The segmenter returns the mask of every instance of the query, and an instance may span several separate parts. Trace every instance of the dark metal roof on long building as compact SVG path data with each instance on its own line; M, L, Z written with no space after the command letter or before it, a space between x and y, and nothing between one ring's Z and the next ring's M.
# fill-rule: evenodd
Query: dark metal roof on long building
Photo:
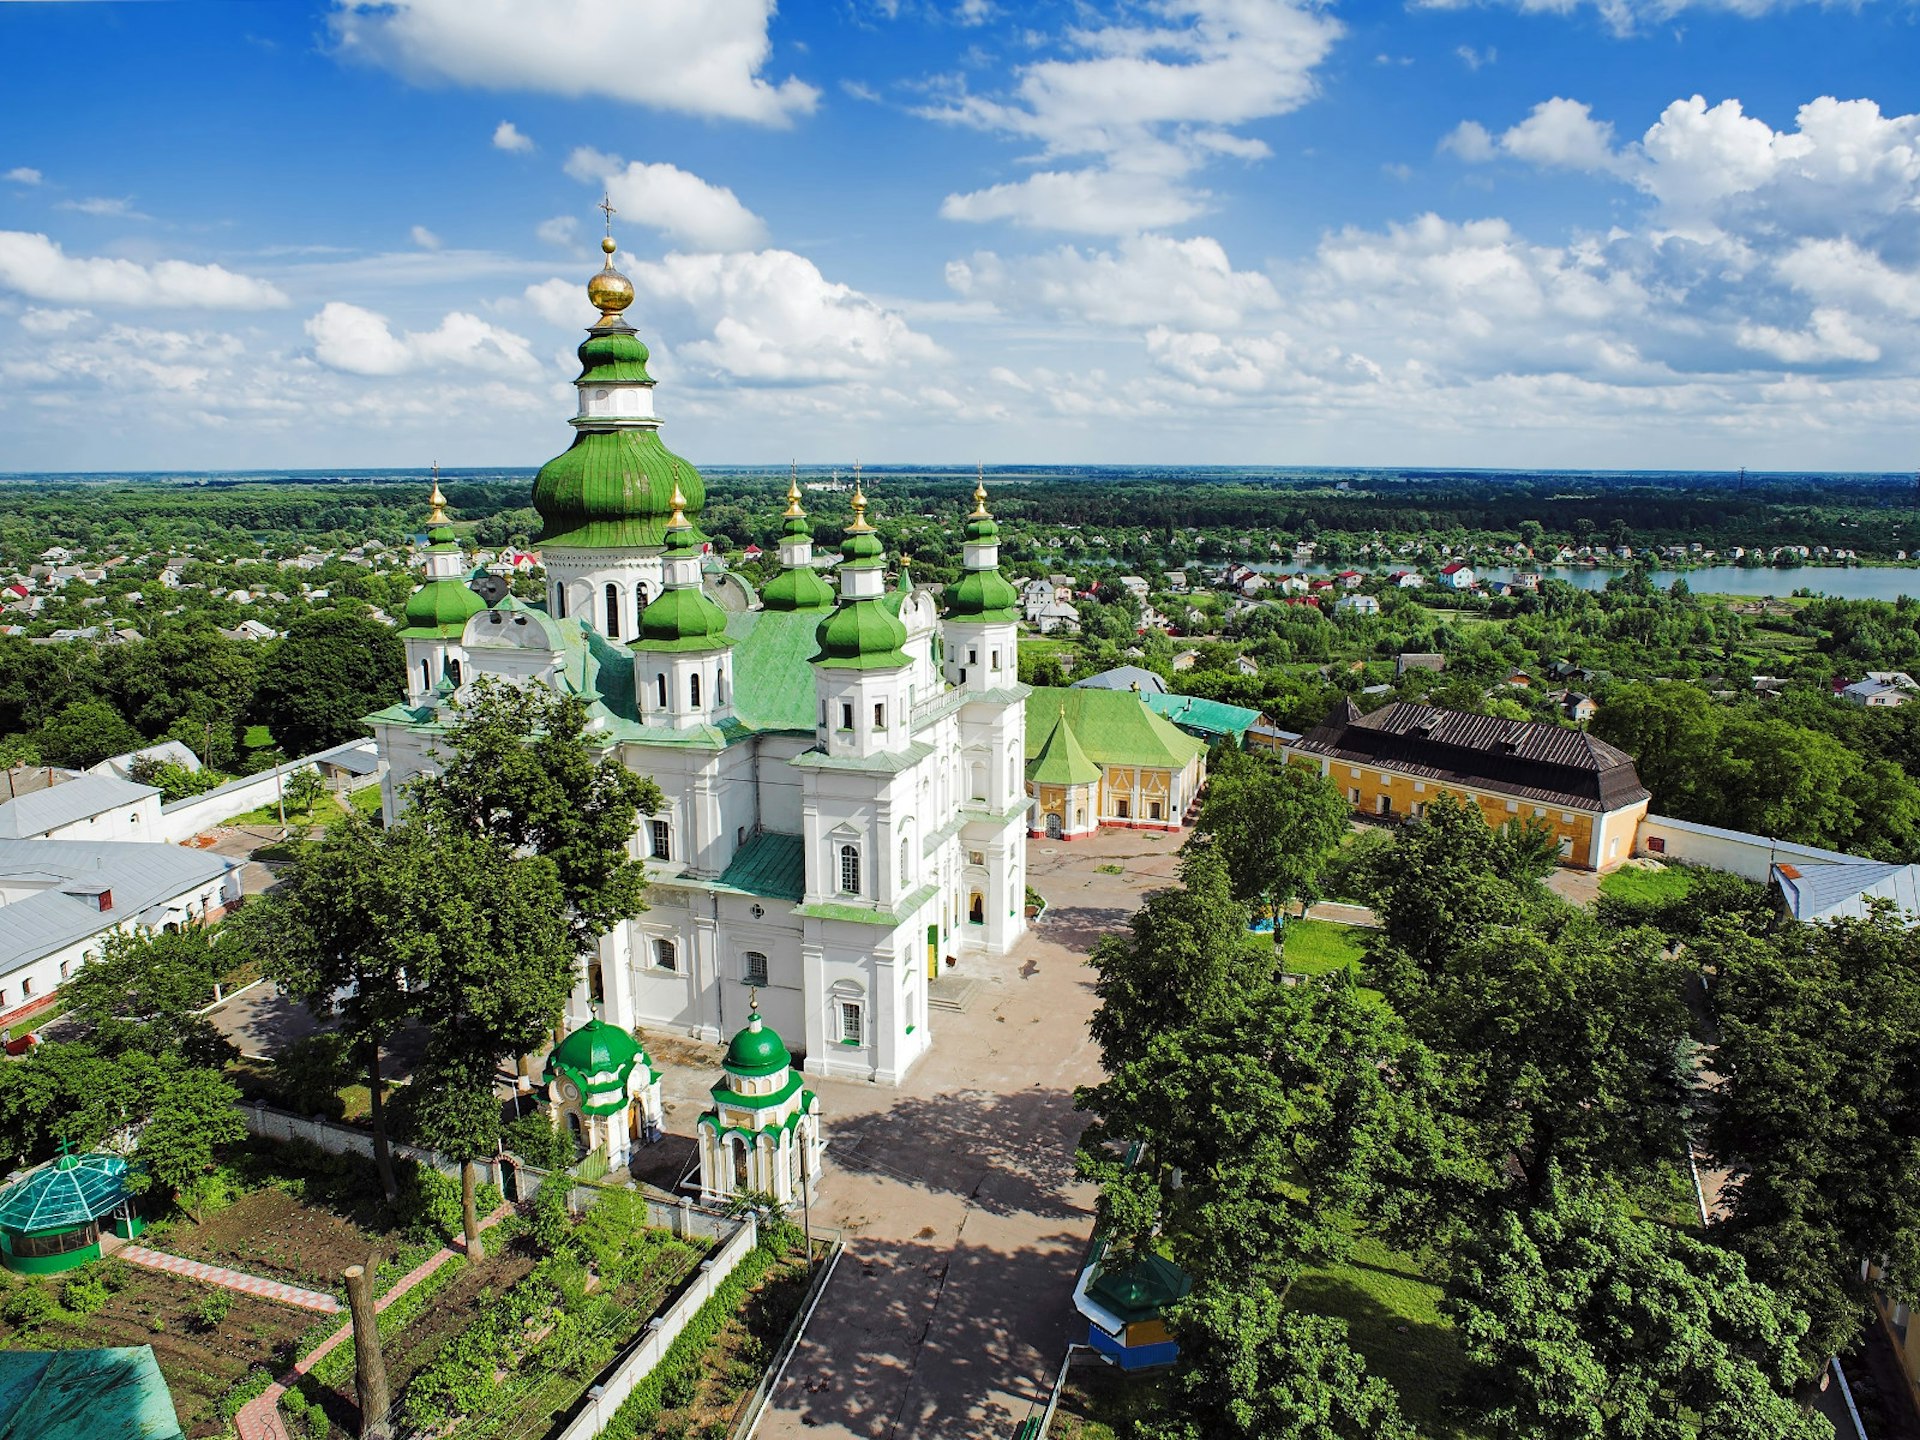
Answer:
M1568 809L1612 811L1650 798L1639 780L1632 756L1585 733L1546 722L1507 720L1398 701L1363 715L1350 699L1288 748L1346 764L1373 766L1424 779L1453 783Z

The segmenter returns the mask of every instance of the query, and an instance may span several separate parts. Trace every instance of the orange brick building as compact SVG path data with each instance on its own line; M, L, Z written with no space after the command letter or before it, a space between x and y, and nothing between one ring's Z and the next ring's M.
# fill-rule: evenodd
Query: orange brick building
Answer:
M1511 721L1398 701L1366 714L1348 699L1322 723L1286 747L1288 759L1312 765L1341 788L1357 811L1370 816L1417 818L1434 797L1444 793L1475 803L1491 826L1529 817L1544 821L1556 835L1563 864L1604 872L1631 856L1637 825L1651 801L1628 754L1585 733L1546 722Z

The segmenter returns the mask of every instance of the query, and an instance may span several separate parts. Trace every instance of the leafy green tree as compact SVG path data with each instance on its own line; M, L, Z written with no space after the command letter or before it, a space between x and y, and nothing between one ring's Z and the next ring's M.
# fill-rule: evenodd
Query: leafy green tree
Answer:
M290 809L310 816L314 806L326 792L325 782L313 767L303 767L286 776L283 784L285 800Z
M1756 1275L1787 1294L1813 1317L1810 1345L1821 1356L1846 1348L1858 1336L1869 1302L1859 1269L1863 1256L1886 1262L1885 1290L1920 1304L1920 1208L1910 1180L1920 1159L1920 1078L1906 1060L1920 1031L1920 934L1883 907L1867 918L1823 926L1781 924L1768 934L1721 922L1689 952L1711 974L1721 1036L1717 1066L1727 1078L1710 1113L1706 1147L1732 1174L1721 1195L1729 1216L1714 1228L1743 1254Z
M90 1148L143 1113L146 1093L144 1073L152 1067L148 1056L109 1057L86 1043L59 1041L40 1044L18 1061L0 1065L0 1147L12 1162L35 1163L52 1157L63 1138L79 1149Z
M405 687L405 647L386 624L336 609L317 612L295 622L263 665L250 711L252 719L267 726L289 755L306 755L365 734L362 718L401 697Z
M1180 885L1149 894L1128 922L1128 933L1104 936L1089 957L1097 976L1094 988L1100 1004L1089 1025L1109 1073L1142 1053L1154 1033L1183 1024L1200 1022L1242 1001L1241 981L1247 970L1245 911L1233 898L1224 863L1211 849L1190 849L1180 857ZM1269 958L1264 969L1271 975L1276 967Z
M193 1013L213 1003L215 983L246 960L245 945L226 938L218 928L189 927L175 931L109 933L96 957L71 975L61 989L68 1002L68 1022L80 1026L94 1046L109 1055L134 1050L153 1056L179 1055L198 1065L220 1067L238 1053L210 1021Z
M644 910L645 866L627 853L639 816L652 814L663 801L655 783L630 771L608 744L588 735L585 703L538 686L515 687L482 678L440 744L441 772L418 781L410 799L447 827L492 835L511 851L536 853L552 861L564 894L567 920L578 952L589 953L616 924Z
M246 1126L236 1107L241 1095L231 1081L219 1070L173 1062L163 1068L147 1121L141 1130L136 1155L152 1179L164 1187L196 1219L207 1182L217 1167L220 1149L245 1137Z
M1496 1440L1816 1440L1830 1429L1795 1403L1789 1393L1804 1372L1798 1349L1807 1318L1747 1273L1740 1259L1726 1250L1624 1212L1610 1198L1569 1188L1555 1179L1532 1211L1502 1213L1462 1258L1445 1300L1471 1368L1460 1395L1465 1418Z
M86 768L110 757L129 752L143 744L143 737L104 700L82 700L70 704L49 718L34 737L41 759L47 764L73 768Z
M1415 1429L1402 1418L1392 1386L1367 1372L1363 1358L1347 1344L1345 1323L1326 1317L1287 1312L1272 1287L1257 1282L1245 1287L1199 1286L1172 1311L1172 1323L1183 1350L1177 1381L1179 1418L1143 1427L1142 1440L1225 1440L1243 1436L1253 1440L1417 1440Z
M1305 903L1317 897L1320 872L1349 829L1350 808L1333 783L1311 768L1245 752L1229 745L1216 751L1193 843L1216 847L1226 867L1235 898L1275 916L1296 899Z

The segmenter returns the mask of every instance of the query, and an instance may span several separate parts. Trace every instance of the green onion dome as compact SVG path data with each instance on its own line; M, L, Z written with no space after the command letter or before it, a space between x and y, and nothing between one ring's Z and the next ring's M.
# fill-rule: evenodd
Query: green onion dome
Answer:
M831 584L816 571L803 567L790 567L784 569L765 585L761 593L764 609L783 611L825 609L834 605L835 592Z
M636 548L662 545L673 509L671 499L677 479L686 497L688 510L697 512L704 503L704 485L696 469L667 449L655 429L582 430L568 450L542 467L534 483L533 504L544 524L537 544L581 546L587 548Z
M484 599L460 579L444 577L430 580L408 597L404 610L404 626L399 632L400 638L451 638L461 635L469 618L486 608Z
M947 590L945 614L948 618L993 621L1011 621L1018 618L1018 596L1013 586L996 570L967 570L956 584Z
M428 531L428 539L431 545L438 546L455 545L457 541L456 532L449 523L435 526Z
M573 1083L581 1099L583 1110L591 1114L606 1113L619 1109L626 1103L629 1078L636 1067L644 1068L651 1079L652 1069L650 1057L631 1033L621 1027L593 1018L566 1036L548 1057L544 1078L550 1083L560 1076Z
M965 538L970 541L981 542L997 541L999 539L997 525L990 516L979 515L969 518L964 531Z
M735 1035L723 1060L723 1068L728 1074L759 1079L791 1066L791 1055L778 1033L765 1025L759 1013L755 1011L750 1014L748 1025Z
M903 666L911 662L902 649L907 639L906 628L881 597L843 603L822 620L814 633L819 650L812 662L832 668L864 669Z
M655 383L645 367L650 353L647 347L632 330L624 328L605 330L596 327L576 351L583 368L579 383L622 382Z
M873 564L884 560L884 547L877 533L869 528L849 530L841 547L842 559L848 564Z
M633 642L633 648L645 650L699 650L723 648L729 643L725 633L728 618L725 611L697 586L665 590L645 607L640 618L640 633Z

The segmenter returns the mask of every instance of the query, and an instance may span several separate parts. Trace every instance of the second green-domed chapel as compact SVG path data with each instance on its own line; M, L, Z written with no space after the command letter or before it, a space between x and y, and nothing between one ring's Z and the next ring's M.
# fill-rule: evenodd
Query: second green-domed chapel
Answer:
M405 802L405 782L434 765L434 740L472 685L484 677L548 686L588 701L595 737L660 786L667 803L632 838L650 873L649 909L613 929L574 992L564 1024L571 1033L598 1021L631 1033L657 1027L713 1042L747 1033L779 1036L804 1072L896 1082L930 1046L927 981L951 958L1005 953L1023 931L1026 872L1025 688L1018 680L1015 592L998 570L998 535L981 488L964 523L965 572L941 612L867 521L868 497L856 482L853 518L836 562L816 557L799 483L790 484L780 543L781 570L757 597L735 577L715 575L698 526L707 491L696 467L664 443L647 348L625 316L635 296L610 239L586 295L597 315L581 347L573 443L540 470L532 490L547 588L543 605L486 599L471 589L436 486L425 583L407 604L408 700L370 718L387 769L382 796L390 819Z

